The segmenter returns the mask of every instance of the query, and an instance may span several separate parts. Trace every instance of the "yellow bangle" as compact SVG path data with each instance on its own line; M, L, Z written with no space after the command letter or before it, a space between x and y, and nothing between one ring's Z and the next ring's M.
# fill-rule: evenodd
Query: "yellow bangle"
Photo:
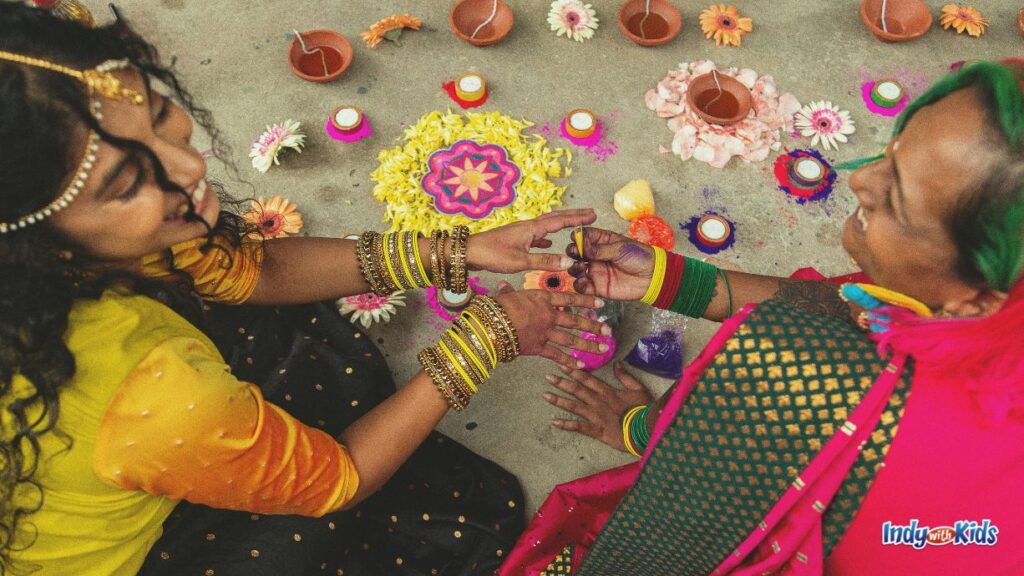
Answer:
M415 288L419 287L413 275L406 258L402 257L404 255L403 245L405 241L405 234L411 234L407 232L399 234L397 241L397 248L396 253L401 261L403 274L408 281L411 288Z
M477 387L470 376L462 369L455 357L453 352L449 348L442 340L438 342L439 347L448 358L450 360L451 364L463 378L467 385L473 393L477 393Z
M632 444L629 431L632 418L641 410L646 406L640 405L634 407L623 416L622 423L623 438L626 449L629 453L636 457L640 457L642 455L636 451Z
M462 349L464 357L468 357L473 364L478 368L480 372L485 378L490 375L490 371L486 369L481 361L460 336L454 331L450 331L449 335L459 346Z
M486 335L486 331L483 327L483 324L474 316L472 312L467 310L463 312L461 320L469 329L474 337L478 340L485 351L492 366L496 367L498 363L497 352L494 345Z
M667 255L664 249L657 247L653 247L655 259L654 270L651 281L645 294L641 301L649 305L653 305L656 300L662 288L667 268Z
M419 247L419 241L420 235L418 232L414 232L413 245L413 250L417 268L427 287L433 286L434 284L426 272L423 263Z

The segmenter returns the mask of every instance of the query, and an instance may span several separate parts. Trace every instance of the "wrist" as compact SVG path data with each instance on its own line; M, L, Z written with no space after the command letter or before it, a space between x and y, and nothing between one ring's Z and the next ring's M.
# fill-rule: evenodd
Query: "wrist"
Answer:
M466 269L472 271L476 271L487 270L481 251L482 246L479 241L479 234L471 234L468 238L466 244Z
M623 438L624 443L628 452L636 457L640 457L646 449L650 440L650 436L648 432L647 416L649 412L649 405L637 405L626 412L621 421Z
M667 254L664 249L657 247L653 247L654 261L654 268L645 295L639 300L649 305L653 305L662 290L667 270Z

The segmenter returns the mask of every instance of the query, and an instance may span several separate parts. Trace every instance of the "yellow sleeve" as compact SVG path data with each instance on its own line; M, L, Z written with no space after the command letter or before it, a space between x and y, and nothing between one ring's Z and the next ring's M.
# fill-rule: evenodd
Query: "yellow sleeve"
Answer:
M215 238L212 246L204 252L202 248L207 242L205 236L171 246L174 267L192 277L198 292L204 299L229 304L239 304L245 302L253 293L258 282L263 259L262 241L246 238L239 247L235 247L224 237ZM146 256L142 260L142 273L146 276L159 279L172 278L175 273L170 267L167 253L158 253Z
M265 401L256 386L237 380L220 358L197 339L173 338L157 346L123 381L101 419L93 459L94 472L102 479L127 490L140 490L159 496L222 508L270 514L294 514L317 516L339 509L353 497L359 483L358 474L346 449L325 432L303 425L279 407Z

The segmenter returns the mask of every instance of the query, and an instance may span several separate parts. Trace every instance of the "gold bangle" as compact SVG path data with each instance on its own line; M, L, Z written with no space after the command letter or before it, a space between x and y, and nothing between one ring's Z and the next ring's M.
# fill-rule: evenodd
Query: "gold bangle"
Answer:
M417 277L420 287L426 288L433 285L428 276L424 268L422 259L419 248L419 242L421 235L417 232L408 233L412 239L406 243L411 245L411 260L415 265L413 272Z
M467 248L469 233L469 228L465 226L455 226L453 233L451 283L453 292L461 294L468 290L466 261L467 255Z
M400 290L399 286L393 283L386 269L385 252L385 235L377 234L373 237L372 252L372 257L376 271L377 278L380 285L381 291L376 293L379 295L387 295Z
M381 283L376 268L373 247L375 239L380 234L368 231L363 233L357 242L357 258L361 272L365 280L370 287L371 291L379 295L383 295L387 293Z
M421 365L451 408L457 411L462 411L468 404L468 398L453 387L448 376L444 371L443 364L436 355L436 351L431 348L428 348L421 351L418 355L418 359Z
M507 342L511 349L511 355L508 359L502 361L511 361L520 354L520 346L518 336L509 316L502 306L487 296L475 298L474 301L480 301L483 306L488 309L499 327L502 329L507 337Z
M406 288L399 276L399 272L395 267L401 265L395 260L400 260L400 256L397 249L397 234L393 233L384 234L384 250L383 257L387 269L388 275L398 290L404 290Z
M415 257L413 253L411 240L414 234L410 232L402 232L398 234L397 246L400 253L400 258L405 279L409 281L411 289L421 288L425 286L424 282L417 277L415 262Z
M474 347L483 352L482 358L486 358L488 362L488 370L493 371L497 364L497 354L492 344L473 325L473 321L469 320L465 315L461 315L456 319L455 324L466 338L471 342Z

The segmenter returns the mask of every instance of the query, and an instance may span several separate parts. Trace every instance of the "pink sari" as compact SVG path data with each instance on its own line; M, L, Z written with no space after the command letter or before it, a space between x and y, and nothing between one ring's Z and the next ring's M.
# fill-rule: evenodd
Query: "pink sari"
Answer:
M755 528L712 573L735 575L784 574L821 575L827 566L829 574L939 574L954 566L987 573L1024 574L1024 540L1024 503L1019 491L1024 485L1024 418L1005 419L996 424L977 416L976 406L962 386L952 386L943 372L925 368L916 372L906 413L885 464L842 540L825 562L822 538L822 511L827 508L859 454L858 445L870 435L898 379L907 354L898 351L849 418L856 428L837 432L799 475L798 481L786 491ZM748 306L726 321L701 353L687 368L658 420L647 450L641 461L555 487L497 574L502 576L539 575L569 543L573 546L571 565L576 570L614 510L633 485L646 461L710 363L755 307ZM928 547L921 551L905 546L885 546L880 542L883 521L906 525L912 517L935 528L963 519L989 519L1002 530L1004 547L966 546ZM969 463L975 472L949 467L949 462ZM944 474L946 482L927 483L928 474ZM942 437L942 450L933 450L930 439ZM815 278L805 268L793 277ZM1022 297L1009 310L1021 312ZM1024 399L1023 393L1009 401L1014 406ZM1001 415L1018 413L1007 407Z

